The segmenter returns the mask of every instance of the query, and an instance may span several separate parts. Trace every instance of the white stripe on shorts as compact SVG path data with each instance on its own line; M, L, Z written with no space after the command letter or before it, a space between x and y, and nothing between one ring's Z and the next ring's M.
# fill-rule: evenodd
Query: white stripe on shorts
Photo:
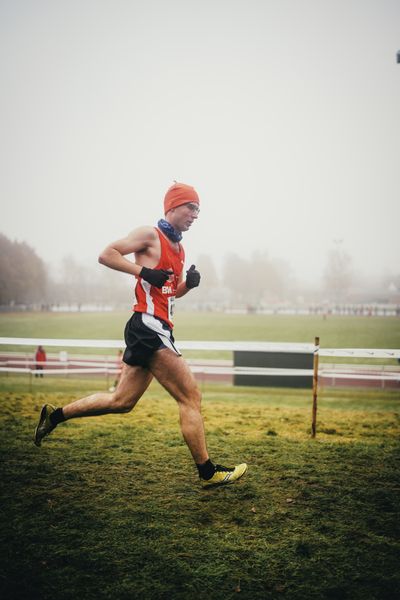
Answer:
M143 279L141 279L140 282L145 293L146 298L147 310L150 315L154 315L154 305L152 297L150 293L151 289L151 284Z
M158 319L153 316L146 313L142 313L142 321L144 325L156 333L159 337L163 344L174 352L179 356L181 356L181 354L174 344L171 338L171 332L163 328L161 323Z

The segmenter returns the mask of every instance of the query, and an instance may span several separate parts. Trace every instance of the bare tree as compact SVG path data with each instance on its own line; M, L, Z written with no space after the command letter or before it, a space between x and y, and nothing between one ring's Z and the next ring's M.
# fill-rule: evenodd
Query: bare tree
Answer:
M353 278L352 260L350 256L342 247L342 239L335 242L335 247L328 252L327 262L324 273L324 286L330 301L337 302L345 302L348 298L349 293Z
M225 284L231 292L233 301L249 308L256 308L265 303L272 303L283 301L287 295L290 276L288 266L282 261L270 258L267 252L254 252L250 259L241 258L234 254L228 255L225 261L223 275Z
M42 259L38 257L34 249L24 242L11 241L4 235L0 233L0 304L5 305L10 304L29 304L45 302L47 293L47 278L46 269Z

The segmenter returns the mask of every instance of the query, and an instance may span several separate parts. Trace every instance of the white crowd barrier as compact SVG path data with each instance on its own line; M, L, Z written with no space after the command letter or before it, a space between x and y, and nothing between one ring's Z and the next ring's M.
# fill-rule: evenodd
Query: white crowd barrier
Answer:
M318 353L320 357L400 359L400 349L368 349L346 348L339 349L325 348L316 348L314 344L237 341L180 341L177 346L182 350L209 351L240 351L263 352ZM123 340L101 340L0 337L0 347L7 345L36 347L40 345L46 348L79 348L120 349L124 347ZM45 367L39 372L47 375L86 374L101 374L110 375L118 372L114 358L103 358L99 355L95 360L47 361ZM319 378L337 380L341 379L393 381L400 382L400 369L395 366L387 370L386 366L376 369L365 370L362 364L356 370L344 365L335 365L334 368L320 364L318 372ZM194 373L208 375L267 375L302 376L309 377L313 375L313 369L264 368L260 367L241 367L228 365L191 364L191 368ZM28 361L24 359L0 359L0 372L38 374L33 357Z
M315 348L314 344L298 343L286 343L239 341L178 341L177 346L182 350L217 351L246 351L314 353ZM45 347L119 349L123 348L125 344L123 340L64 339L42 338L28 338L0 337L0 345L36 346L41 345ZM344 348L340 349L320 348L318 355L326 357L380 358L400 358L400 349L372 349Z

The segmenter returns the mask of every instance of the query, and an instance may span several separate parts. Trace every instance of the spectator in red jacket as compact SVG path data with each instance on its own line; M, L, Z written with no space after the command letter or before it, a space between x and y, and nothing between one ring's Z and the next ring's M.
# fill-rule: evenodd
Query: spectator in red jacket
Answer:
M39 345L36 351L35 356L36 370L35 377L43 377L43 373L38 373L38 371L42 371L45 366L46 360L46 353L44 349L41 345Z

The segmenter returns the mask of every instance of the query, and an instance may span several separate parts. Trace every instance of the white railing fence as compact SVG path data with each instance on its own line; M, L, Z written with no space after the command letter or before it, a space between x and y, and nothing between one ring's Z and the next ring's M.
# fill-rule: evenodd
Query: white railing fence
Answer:
M317 348L314 344L234 341L181 341L178 345L181 350L210 352L214 351L285 352L315 355L316 351L320 357L343 358L355 358L400 359L400 349ZM371 368L364 365L326 365L320 363L318 371L319 379L339 379L395 381L400 382L400 368L380 364L380 368ZM115 359L98 357L92 360L69 360L65 351L63 361L48 360L43 366L42 373L54 375L79 374L115 374L118 370ZM67 349L74 348L119 349L124 347L123 340L102 340L0 337L0 346L36 347L40 345L46 347ZM228 364L194 364L190 366L194 373L208 375L265 375L304 376L308 377L313 376L313 369L289 369L285 368L241 367ZM0 372L19 373L36 373L36 363L33 359L0 357Z

